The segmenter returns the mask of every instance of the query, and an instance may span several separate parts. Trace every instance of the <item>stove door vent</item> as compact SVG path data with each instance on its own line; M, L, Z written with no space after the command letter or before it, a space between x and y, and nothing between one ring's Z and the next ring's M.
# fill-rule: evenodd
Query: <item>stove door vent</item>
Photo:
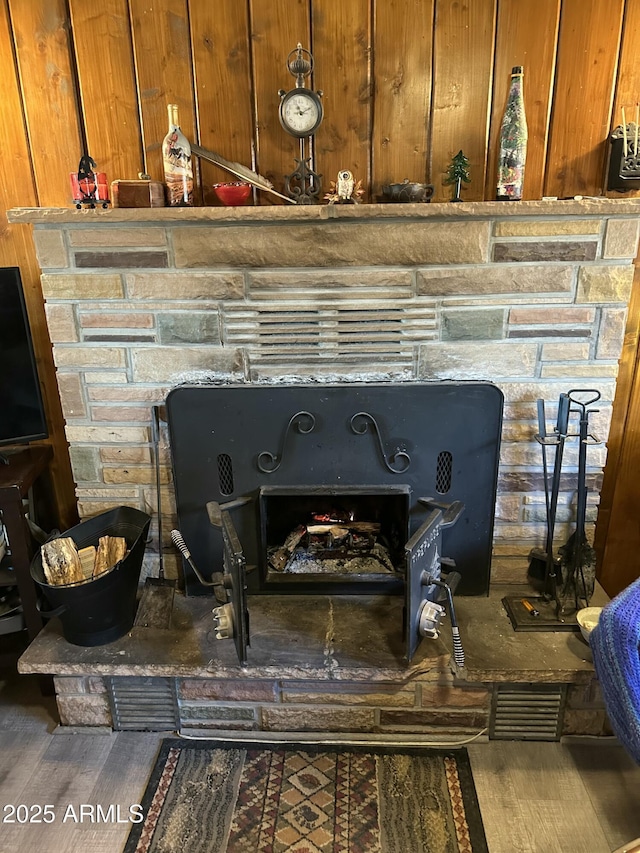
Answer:
M176 683L175 678L149 677L108 677L106 681L113 722L113 729L117 731L129 730L140 731L176 731L180 728Z
M220 493L225 496L229 496L233 494L234 490L234 483L232 457L226 453L222 453L217 456L218 477Z
M452 483L453 455L448 451L441 451L438 455L437 459L436 478L436 491L441 495L445 495L450 491Z
M489 735L491 739L556 741L560 739L566 695L566 685L553 685L514 684L510 685L497 685L494 692Z

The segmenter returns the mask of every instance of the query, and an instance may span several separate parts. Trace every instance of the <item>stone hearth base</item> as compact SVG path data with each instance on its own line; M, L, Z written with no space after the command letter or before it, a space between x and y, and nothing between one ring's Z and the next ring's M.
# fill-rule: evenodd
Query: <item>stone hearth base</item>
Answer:
M171 629L136 627L119 641L90 649L67 644L58 620L51 621L20 659L20 673L54 674L61 725L194 730L243 730L393 734L464 738L482 732L485 736L550 739L571 734L610 734L589 650L578 633L514 632L500 602L504 594L529 593L526 587L494 587L488 597L459 597L456 606L466 658L466 670L454 674L448 623L437 641L424 640L411 666L403 663L402 601L399 597L303 596L250 596L251 640L248 666L240 668L232 641L216 641L211 616L213 598L176 596ZM166 720L174 717L175 725L149 722L135 704L137 695L145 699L155 721L165 719L157 703L168 703ZM510 714L507 729L496 721L506 707L524 700L521 729ZM128 701L134 696L133 720L119 721L116 707L123 687ZM549 727L547 707L555 705L558 725ZM537 716L544 718L540 728L534 723Z

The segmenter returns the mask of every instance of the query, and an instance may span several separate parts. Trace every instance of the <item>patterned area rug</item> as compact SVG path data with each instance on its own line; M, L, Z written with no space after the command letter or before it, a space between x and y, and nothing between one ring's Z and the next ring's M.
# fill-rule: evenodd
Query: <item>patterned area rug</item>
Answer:
M170 740L164 740L142 803L146 820L133 826L124 853L372 853L488 853L467 751L369 746L351 747L290 743L279 745L244 742Z

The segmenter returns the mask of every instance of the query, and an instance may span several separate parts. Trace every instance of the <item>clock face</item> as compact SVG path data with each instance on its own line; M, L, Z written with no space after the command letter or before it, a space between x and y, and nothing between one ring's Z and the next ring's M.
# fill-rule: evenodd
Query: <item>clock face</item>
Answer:
M280 114L281 122L286 131L295 136L301 137L313 134L322 120L322 105L316 94L308 90L292 90L283 97L280 107Z

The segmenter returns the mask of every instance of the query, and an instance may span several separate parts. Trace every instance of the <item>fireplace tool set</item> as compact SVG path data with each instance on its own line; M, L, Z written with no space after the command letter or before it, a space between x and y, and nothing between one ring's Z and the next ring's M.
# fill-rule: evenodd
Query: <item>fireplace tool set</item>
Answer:
M537 400L538 431L534 438L541 445L546 515L546 535L545 548L533 548L529 555L528 579L533 588L542 594L538 597L525 598L508 595L503 602L515 630L564 630L579 631L579 626L574 616L580 608L588 606L595 587L595 551L588 541L585 533L587 501L587 446L601 443L590 430L588 418L599 410L591 408L600 398L600 392L593 389L574 389L559 396L556 426L552 435L546 432L545 400ZM554 553L554 543L559 495L566 439L578 437L578 459L575 528L567 542ZM569 433L569 421L572 414L578 416L578 433ZM548 448L555 448L553 469L549 478Z

